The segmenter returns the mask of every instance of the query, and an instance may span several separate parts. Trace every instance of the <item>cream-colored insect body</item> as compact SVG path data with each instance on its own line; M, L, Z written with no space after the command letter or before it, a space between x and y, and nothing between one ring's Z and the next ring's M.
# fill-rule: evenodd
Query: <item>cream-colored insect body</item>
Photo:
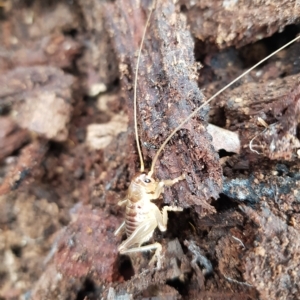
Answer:
M164 180L157 182L150 176L144 173L140 173L135 175L129 187L126 199L117 204L126 206L125 221L115 233L116 234L124 228L128 238L120 245L118 249L121 254L145 251L156 249L155 254L150 262L158 261L158 267L160 267L160 253L162 248L160 244L156 242L156 243L144 246L140 246L149 240L157 226L162 231L166 231L168 219L167 211L182 211L182 207L166 206L160 211L158 207L150 201L157 199L161 194L163 192L164 186L171 186L179 181L184 179L184 175L183 175L172 180Z
M138 136L137 123L137 106L136 97L138 69L142 47L146 32L152 12L154 8L152 8L146 23L138 55L134 86L134 118L136 143L140 161L140 173L134 176L129 187L126 198L117 204L126 207L125 220L116 231L115 235L125 231L127 236L126 240L122 242L118 249L121 254L147 251L152 250L156 250L154 255L150 262L151 264L157 259L157 266L160 267L160 254L162 247L158 242L152 244L141 246L145 243L149 241L157 227L162 231L167 230L168 215L168 211L182 211L182 208L173 206L166 206L160 211L158 207L150 201L157 199L163 192L165 186L171 186L185 178L184 174L174 179L158 181L152 178L156 162L161 152L169 141L179 129L201 110L205 106L230 86L275 54L294 42L300 38L299 36L290 42L268 56L245 72L223 88L205 102L195 110L178 126L174 129L161 146L154 157L152 163L151 168L147 175L144 171L144 164Z

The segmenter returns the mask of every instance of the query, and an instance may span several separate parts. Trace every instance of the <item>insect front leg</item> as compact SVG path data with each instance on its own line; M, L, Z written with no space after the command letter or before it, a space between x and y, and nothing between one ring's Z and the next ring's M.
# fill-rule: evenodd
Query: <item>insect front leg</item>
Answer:
M161 212L157 206L154 206L157 208L152 210L155 215L155 218L157 222L157 227L158 225L159 230L163 232L167 230L168 216L168 211L175 211L173 212L179 211L183 211L183 208L175 206L164 206Z
M182 175L173 179L165 180L160 181L157 185L156 189L154 193L151 197L151 200L154 200L158 198L164 190L164 186L168 186L169 187L180 181L185 179L185 175L183 173Z
M167 230L168 216L168 211L175 211L173 212L179 211L183 211L183 208L174 206L164 206L161 213L160 212L161 218L158 218L158 228L163 232Z
M153 204L153 207L152 212L154 213L158 228L163 232L167 230L168 216L168 211L183 211L183 208L174 206L166 206L162 209L161 213L157 206ZM157 243L156 243L142 247L144 252L145 251L155 249L156 249L155 253L149 263L149 265L153 265L157 260L157 268L160 269L161 267L161 254L162 248L161 244ZM146 248L149 247L148 249Z
M168 216L168 211L183 211L183 208L174 206L166 206L162 209L161 213L157 206L154 207L157 209L153 209L153 213L155 213L156 222L159 229L159 230L163 232L167 230ZM158 243L154 243L156 244L149 245L144 247L153 247L150 249L156 249L155 253L149 263L149 265L153 265L157 260L157 268L160 269L161 267L161 256L162 246ZM143 250L146 251L146 250L147 249Z
M160 231L166 231L167 227L168 217L168 211L180 211L184 210L180 207L172 206L166 206L162 209L162 213L158 210L159 209L155 210L155 215ZM158 198L163 191L165 185L166 186L171 186L180 181L185 179L185 175L183 173L182 175L174 179L170 180L163 180L159 182L152 198L153 200Z
M182 175L174 179L170 180L163 180L165 186L170 186L174 185L174 184L179 182L180 181L185 179L185 174L182 174Z

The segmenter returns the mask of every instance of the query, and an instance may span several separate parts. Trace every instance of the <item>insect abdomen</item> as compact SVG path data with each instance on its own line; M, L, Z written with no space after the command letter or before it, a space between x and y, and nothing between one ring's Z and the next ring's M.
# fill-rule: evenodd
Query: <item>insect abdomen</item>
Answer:
M127 237L129 237L133 232L139 225L139 224L145 220L146 212L142 208L142 207L141 203L134 203L129 200L126 206L125 222L126 232Z

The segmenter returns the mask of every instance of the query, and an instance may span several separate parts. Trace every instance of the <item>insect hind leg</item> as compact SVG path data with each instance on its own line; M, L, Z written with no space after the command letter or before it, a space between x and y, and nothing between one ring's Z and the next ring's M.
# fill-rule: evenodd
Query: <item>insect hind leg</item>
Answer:
M155 252L152 258L149 263L149 265L154 265L155 262L157 262L157 269L160 269L161 267L161 255L162 247L160 243L156 242L155 243L143 246L127 249L120 251L121 254L125 254L139 252L143 252L153 250L155 250Z
M125 222L126 221L122 222L122 224L115 230L114 235L116 236L120 234L123 234L125 231Z

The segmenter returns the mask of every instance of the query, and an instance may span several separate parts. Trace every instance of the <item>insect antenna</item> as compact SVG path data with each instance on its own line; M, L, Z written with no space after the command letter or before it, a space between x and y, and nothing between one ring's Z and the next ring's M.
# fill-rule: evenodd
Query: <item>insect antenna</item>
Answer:
M162 144L156 153L152 161L151 168L148 174L150 176L152 176L154 172L154 168L158 158L160 154L166 145L178 130L180 130L183 126L185 124L199 112L205 105L209 104L212 100L218 96L224 91L239 80L240 79L249 73L254 69L273 56L299 39L300 37L300 36L298 36L266 57L244 72L239 76L232 81L221 89L196 109L183 121L174 129Z
M140 61L142 49L144 42L145 37L147 30L151 17L153 11L155 6L155 0L150 10L150 12L145 25L140 45L137 60L134 83L134 120L135 136L136 144L140 161L140 171L144 173L144 162L142 153L138 134L137 115L137 88L138 72Z

